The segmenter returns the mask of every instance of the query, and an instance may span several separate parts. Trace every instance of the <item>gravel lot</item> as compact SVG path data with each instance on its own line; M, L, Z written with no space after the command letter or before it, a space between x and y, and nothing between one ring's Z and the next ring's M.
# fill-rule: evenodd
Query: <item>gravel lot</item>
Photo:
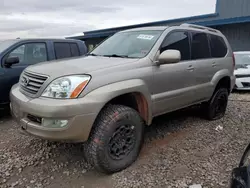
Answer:
M160 117L154 120L153 126L147 128L146 133L146 142L139 158L133 166L119 173L108 176L98 173L89 165L83 160L82 148L82 144L71 144L53 143L30 137L18 134L17 126L10 117L5 117L0 119L0 188L13 187L20 187L33 188L46 187L55 188L59 187L66 188L86 188L97 187L101 188L120 187L174 187L183 188L193 184L202 184L203 187L227 187L232 168L237 165L244 149L250 141L250 94L246 93L235 93L230 96L230 100L226 116L221 120L210 122L202 119L197 116L198 112L196 108L184 110Z

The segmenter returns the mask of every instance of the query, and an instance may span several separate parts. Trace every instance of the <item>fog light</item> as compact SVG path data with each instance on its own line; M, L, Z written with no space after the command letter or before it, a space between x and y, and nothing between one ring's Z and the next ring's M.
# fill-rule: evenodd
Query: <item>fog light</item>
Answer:
M68 120L59 120L47 119L43 118L42 121L42 126L50 128L62 128L66 126L67 126L68 122Z

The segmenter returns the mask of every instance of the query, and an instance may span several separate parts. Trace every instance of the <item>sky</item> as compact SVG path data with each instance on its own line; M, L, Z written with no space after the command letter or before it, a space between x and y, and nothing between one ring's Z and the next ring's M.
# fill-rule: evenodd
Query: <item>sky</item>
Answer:
M0 39L38 37L60 37L78 35L85 31L136 24L171 19L206 14L215 12L215 8L216 0L132 0L94 0L90 1L82 0L0 0Z

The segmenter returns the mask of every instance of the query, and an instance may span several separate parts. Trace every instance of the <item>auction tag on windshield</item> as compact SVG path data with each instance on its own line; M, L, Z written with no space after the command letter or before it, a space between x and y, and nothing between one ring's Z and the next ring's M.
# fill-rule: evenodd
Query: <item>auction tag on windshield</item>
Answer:
M151 40L155 37L152 35L147 35L141 34L136 38L146 40Z

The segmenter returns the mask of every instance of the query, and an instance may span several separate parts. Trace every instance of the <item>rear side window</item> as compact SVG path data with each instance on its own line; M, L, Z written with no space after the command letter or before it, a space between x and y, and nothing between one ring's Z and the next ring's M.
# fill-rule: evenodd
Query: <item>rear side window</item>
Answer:
M71 57L71 51L69 43L57 42L58 43L54 43L55 51L56 59L68 58Z
M71 54L73 56L71 57L80 56L80 54L78 46L76 43L70 43Z
M166 50L172 49L173 50L179 50L181 54L181 60L189 60L190 58L190 52L189 37L187 32L181 31L175 31L177 32L170 33L166 38L163 43L161 47L160 52L161 53Z
M213 35L209 35L210 39L210 46L211 52L211 56L215 58L225 57L225 56L227 53L227 48L223 38L219 36Z
M207 34L199 32L194 32L190 33L192 34L191 51L191 59L195 60L198 59L203 59L210 58L210 52L208 39Z

